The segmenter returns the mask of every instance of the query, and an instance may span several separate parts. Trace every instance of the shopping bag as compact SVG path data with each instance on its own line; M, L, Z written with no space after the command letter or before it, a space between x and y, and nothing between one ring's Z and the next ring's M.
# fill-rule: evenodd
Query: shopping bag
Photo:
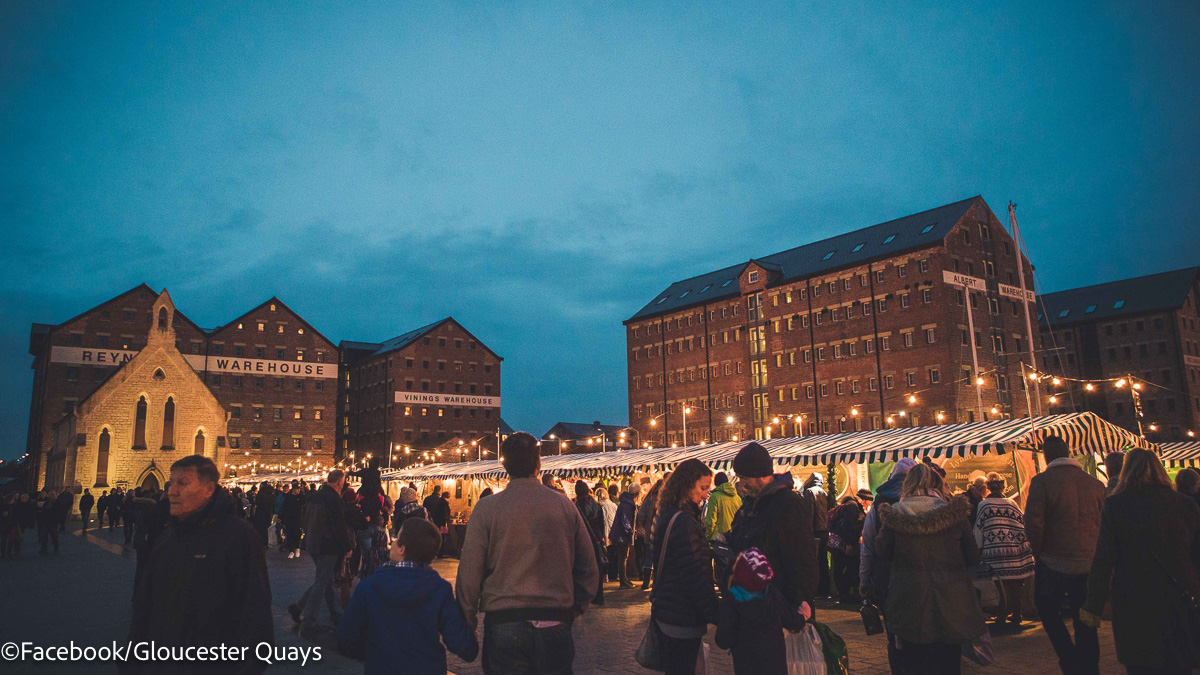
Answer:
M701 648L698 653L697 662L695 669L695 675L708 675L708 659L710 647L707 642L701 641Z
M828 675L849 675L849 660L845 641L826 624L810 620L809 625L815 629L821 640L822 650L825 660Z
M962 653L963 657L981 666L986 666L994 664L996 660L995 658L992 641L990 637L990 633L985 631L982 635L976 638L970 643L963 644L962 649Z
M820 636L814 626L810 622L802 631L794 633L785 631L785 642L787 661L788 675L827 675L827 669Z
M665 670L660 632L654 619L648 619L644 635L635 651L635 659L638 664L647 669L661 672Z

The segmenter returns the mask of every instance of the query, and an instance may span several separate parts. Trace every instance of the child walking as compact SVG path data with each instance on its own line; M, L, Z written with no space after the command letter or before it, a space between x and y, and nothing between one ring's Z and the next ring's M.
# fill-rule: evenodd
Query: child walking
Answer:
M365 659L365 674L402 672L414 675L443 675L447 672L446 648L467 662L474 660L479 650L475 634L468 628L448 582L429 566L441 546L441 535L437 527L427 520L414 518L404 522L389 552L390 560L358 585L338 625L338 649L344 654Z
M739 675L788 675L784 630L796 632L804 628L806 617L803 611L812 612L804 602L799 610L790 607L780 592L770 583L773 578L773 571L766 557L756 548L749 548L736 557L728 589L719 606L719 619L715 640L718 647L731 650L735 673Z

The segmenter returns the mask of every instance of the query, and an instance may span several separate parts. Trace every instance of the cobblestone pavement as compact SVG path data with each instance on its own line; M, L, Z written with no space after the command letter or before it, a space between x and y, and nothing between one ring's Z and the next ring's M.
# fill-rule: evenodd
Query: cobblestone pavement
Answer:
M0 613L0 642L29 640L41 645L98 645L124 641L128 625L134 559L132 551L122 545L123 538L119 529L113 532L61 535L61 553L39 556L36 543L26 539L23 560L0 562L0 597L5 598ZM579 675L625 674L648 674L633 661L632 652L643 632L649 613L647 595L639 590L621 591L612 583L606 590L606 606L590 608L575 624L575 672ZM1027 621L1024 631L993 636L998 663L985 669L964 662L964 673L1019 673L1023 675L1058 674L1054 653L1039 625ZM285 608L299 597L313 576L313 563L307 555L291 561L274 548L267 555L271 580L277 645L309 645L297 637ZM819 606L820 617L847 641L853 673L888 673L883 636L865 637L856 611ZM275 664L267 673L362 673L362 665L336 654L331 634L316 643L323 647L322 661L302 667L292 664ZM3 673L111 673L116 669L110 664L53 665L24 663L4 664ZM1101 672L1107 675L1125 672L1116 662L1110 625L1105 623L1101 631ZM710 648L710 674L732 673L729 654L714 647ZM482 674L480 662L464 663L450 656L450 670L457 675ZM446 559L433 565L442 576L453 582L458 562ZM713 632L706 639L711 644Z

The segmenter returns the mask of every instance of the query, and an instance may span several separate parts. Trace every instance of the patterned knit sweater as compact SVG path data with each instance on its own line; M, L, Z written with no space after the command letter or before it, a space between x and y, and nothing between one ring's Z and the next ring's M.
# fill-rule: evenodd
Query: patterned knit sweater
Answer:
M1033 576L1034 560L1026 537L1022 512L1015 502L1007 498L987 497L978 504L975 528L976 541L980 545L984 572L990 571L998 579L1018 579Z

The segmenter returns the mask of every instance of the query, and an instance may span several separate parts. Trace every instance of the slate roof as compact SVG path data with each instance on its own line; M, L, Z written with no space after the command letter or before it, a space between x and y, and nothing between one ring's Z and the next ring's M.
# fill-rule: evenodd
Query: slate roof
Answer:
M754 262L767 269L780 273L780 278L770 285L777 285L865 263L876 259L894 256L907 251L938 245L974 203L984 203L981 196L974 197L822 240L673 283L629 319L625 323L740 295L737 278L748 263Z
M1152 312L1173 310L1181 307L1193 285L1200 276L1200 267L1190 267L1177 270L1045 294L1040 297L1041 311L1037 318L1042 325L1058 327L1076 323L1110 319Z
M559 422L544 434L542 438L546 438L551 433L558 429L570 434L577 438L598 436L602 432L607 435L611 435L616 434L628 427L617 425L600 425L585 423L581 423Z
M339 345L344 351L351 351L362 352L347 360L357 361L363 358L371 358L402 349L412 344L425 335L447 322L453 322L465 333L473 339L480 348L489 352L499 360L504 360L469 331L451 317L447 317L440 320L410 331L381 343L372 343L343 340Z

